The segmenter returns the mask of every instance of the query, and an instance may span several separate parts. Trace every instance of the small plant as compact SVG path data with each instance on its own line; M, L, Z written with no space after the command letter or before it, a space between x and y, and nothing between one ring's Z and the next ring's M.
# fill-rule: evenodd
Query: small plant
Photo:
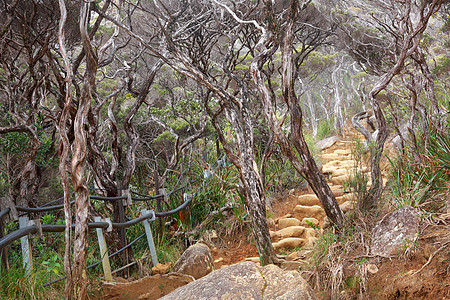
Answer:
M58 276L60 275L60 271L61 265L58 261L58 256L59 255L55 254L51 256L50 259L41 262L41 263L46 269L47 272L51 272L56 273L54 274Z

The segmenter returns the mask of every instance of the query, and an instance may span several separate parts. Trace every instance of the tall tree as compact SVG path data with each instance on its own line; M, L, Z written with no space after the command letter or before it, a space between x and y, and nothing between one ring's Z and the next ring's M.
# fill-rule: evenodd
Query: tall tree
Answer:
M341 38L350 55L369 73L379 77L368 94L368 99L373 109L376 120L377 135L373 135L363 126L356 127L364 136L370 146L371 174L372 186L363 200L362 207L366 209L371 209L377 205L383 190L383 183L380 168L380 161L388 132L385 115L382 108L384 106L382 92L387 91L390 84L395 77L401 74L411 60L421 61L420 49L419 45L430 18L434 14L439 10L443 2L439 0L418 2L412 1L375 1L363 2L350 0L337 2L331 1L325 1L327 6L323 10L329 10L329 14L340 28ZM439 110L435 98L431 97L432 106L435 113ZM429 78L428 73L424 64L423 70L425 78ZM362 115L356 115L354 119L358 119ZM429 89L433 89L432 85L428 83Z

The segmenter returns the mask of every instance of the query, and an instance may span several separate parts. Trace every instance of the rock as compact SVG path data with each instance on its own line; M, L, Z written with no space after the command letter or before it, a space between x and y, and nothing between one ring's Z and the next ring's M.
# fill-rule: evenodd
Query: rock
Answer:
M212 272L214 267L213 260L210 250L208 246L202 243L198 243L189 247L181 256L175 264L173 268L174 271L179 273L191 275L196 279L200 278Z
M331 190L335 197L339 197L344 195L345 194L345 190L342 187L342 185L338 185L339 188L338 188L335 186L330 186Z
M343 203L340 206L341 210L345 213L349 211L354 209L356 206L356 202L354 201L347 201Z
M367 264L367 268L368 272L372 274L376 274L378 271L378 267L374 264Z
M202 236L203 240L213 242L217 241L218 237L217 232L213 229L211 230L207 230Z
M276 232L277 237L281 239L282 239L290 237L300 237L303 233L305 231L305 227L301 226L290 226L292 227L287 227Z
M346 202L346 199L342 196L338 196L340 197L336 197L336 200L339 205L344 204L342 203Z
M305 239L301 238L286 238L272 244L275 250L285 250L292 249L296 247L302 246L306 242Z
M330 228L332 224L330 220L329 220L327 216L326 215L323 219L322 224L322 228L325 229Z
M252 262L258 264L260 264L260 258L258 257L247 257L249 258L245 258L244 261L247 261Z
M331 154L321 154L320 157L320 161L321 161L326 164L328 164L328 162L338 160L342 158L340 156L333 153L329 153Z
M307 206L318 205L320 204L320 202L317 196L313 194L305 194L307 195L302 195L298 197L298 204L301 205Z
M348 175L349 173L349 171L345 169L341 168L337 169L332 170L332 176L337 176Z
M303 226L310 226L310 224L313 226L317 227L319 225L319 221L317 219L313 218L306 218L306 217L302 219L301 224Z
M309 237L308 239L307 237L305 244L304 243L304 248L308 249L312 249L315 245L316 243L317 237Z
M311 228L305 228L305 230L304 234L305 238L313 237L317 237L318 233L315 229Z
M193 277L188 275L175 273L170 273L166 275L156 275L142 278L136 281L123 283L115 282L104 282L102 286L103 295L103 299L113 299L117 300L136 299L157 299L172 292L178 288L194 281Z
M299 273L294 271L286 271L274 265L269 265L261 267L251 262L244 262L229 266L224 267L204 277L176 290L161 299L168 300L176 300L180 299L187 300L214 300L255 299L296 299L300 300L317 299L313 291Z
M278 233L273 231L269 230L269 232L271 240L275 240L279 238L279 237Z
M348 193L344 195L343 194L343 199L346 201L356 201L357 199L357 197L355 193Z
M311 206L307 206L297 205L294 209L294 213L295 213L303 217L307 216L308 217L312 217L318 219L320 219L324 217L325 215L324 209L317 205Z
M273 219L272 218L268 218L267 221L269 228L275 228L276 226L276 225Z
M294 251L296 252L293 252L286 256L286 260L288 261L292 261L298 258L299 258L299 254L298 251Z
M397 254L405 244L414 240L416 237L419 228L420 214L418 210L409 206L407 206L384 216L382 220L378 222L372 231L372 236L371 251L372 255L376 255L386 257Z
M300 261L296 261L290 260L292 261L283 261L281 265L281 267L283 270L296 271L300 270L300 269L305 263Z
M219 257L218 259L214 260L214 263L219 263L225 260L224 259L223 257Z
M305 241L304 248L311 249L315 244L317 239L317 235L318 233L315 229L311 228L306 228L304 234Z
M336 143L337 139L336 135L331 137L327 138L321 140L317 142L316 143L317 148L321 151L331 147L332 146Z
M334 151L335 154L340 155L347 155L351 154L351 151L350 150L338 149Z
M332 183L335 185L342 185L344 181L347 181L348 179L348 175L344 175L340 176L334 177L332 179Z
M152 267L151 272L152 270L152 275L159 274L163 275L164 274L168 272L172 266L172 264L171 263L165 264L158 263L156 266Z
M299 226L301 222L298 219L294 218L281 218L279 219L278 220L278 227L279 229L283 229L287 227L295 226Z

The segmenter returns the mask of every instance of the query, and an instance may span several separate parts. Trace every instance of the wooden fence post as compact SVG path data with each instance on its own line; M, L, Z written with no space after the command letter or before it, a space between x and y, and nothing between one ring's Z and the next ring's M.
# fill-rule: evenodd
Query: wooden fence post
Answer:
M8 256L8 250L6 246L1 252L0 250L0 258L1 256L0 263L0 274L4 271L2 270L7 270L9 269ZM0 239L4 236L5 232L4 231L4 226L3 221L0 217Z

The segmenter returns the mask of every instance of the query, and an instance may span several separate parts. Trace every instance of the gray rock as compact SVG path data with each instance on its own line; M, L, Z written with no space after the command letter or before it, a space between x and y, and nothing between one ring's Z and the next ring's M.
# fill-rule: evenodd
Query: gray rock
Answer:
M415 239L419 228L420 214L418 210L409 206L406 206L383 217L382 221L379 221L372 231L372 238L371 251L372 255L377 255L385 257L391 256L397 254L406 243L411 242Z
M168 300L173 299L194 300L223 300L246 299L287 299L298 300L317 299L313 291L297 271L285 271L274 265L270 265L262 267L252 262L243 262L230 266L224 267L208 275L185 286L179 288L162 299Z
M320 151L324 150L332 146L336 143L337 139L336 135L331 137L327 138L321 140L315 143Z
M208 246L202 243L198 243L189 247L181 256L178 260L173 267L173 271L179 273L190 275L197 279L198 279L208 274L213 271L214 265L212 256L210 250Z

